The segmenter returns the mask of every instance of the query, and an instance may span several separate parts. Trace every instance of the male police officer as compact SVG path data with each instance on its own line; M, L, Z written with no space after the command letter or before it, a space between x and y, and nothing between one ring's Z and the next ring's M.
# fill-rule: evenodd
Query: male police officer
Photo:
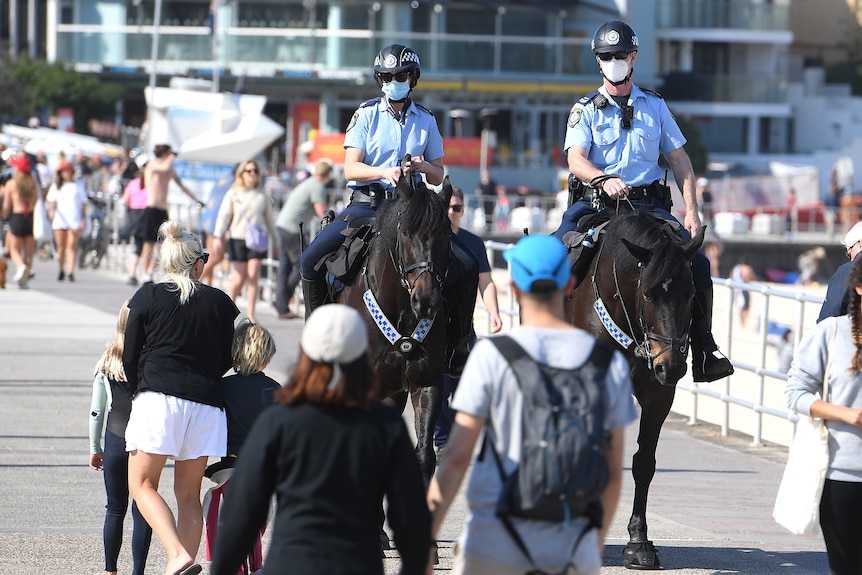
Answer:
M564 148L573 177L603 191L610 199L627 198L639 209L645 209L668 221L675 221L670 212L670 189L661 182L662 170L658 164L659 156L663 154L669 163L682 193L686 205L685 225L678 230L685 239L697 233L702 226L699 218L692 165L683 147L686 141L663 99L655 92L638 87L631 82L639 47L638 39L631 27L624 22L612 20L599 27L592 40L592 47L603 78L603 85L595 92L580 99L570 111ZM696 296L692 311L691 342L694 381L713 381L733 374L733 367L728 359L719 353L711 333L712 285L708 259L699 252L692 262ZM555 235L561 239L566 233L575 229L581 217L596 210L587 194L582 194L565 213Z

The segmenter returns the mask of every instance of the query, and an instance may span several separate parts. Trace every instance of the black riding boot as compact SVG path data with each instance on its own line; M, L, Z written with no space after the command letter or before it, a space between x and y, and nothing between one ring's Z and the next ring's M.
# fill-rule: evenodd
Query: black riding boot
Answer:
M328 289L323 281L310 280L303 277L301 280L305 307L305 318L307 319L314 310L325 304L328 296Z
M691 342L693 377L694 382L711 382L729 376L734 373L734 369L729 359L720 353L711 333L712 319L713 289L709 288L696 291L692 307L692 316L690 336Z

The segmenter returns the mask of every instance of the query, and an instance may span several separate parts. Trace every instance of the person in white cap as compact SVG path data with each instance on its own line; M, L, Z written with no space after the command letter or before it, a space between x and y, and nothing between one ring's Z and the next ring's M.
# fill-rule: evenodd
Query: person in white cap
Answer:
M609 481L599 497L604 521L588 514L575 515L563 523L535 519L527 520L511 517L510 524L522 540L518 543L497 513L499 495L505 489L495 456L474 455L475 444L485 438L481 452L493 451L508 474L524 462L523 435L525 394L510 364L490 338L480 340L470 354L452 404L457 413L446 447L428 491L428 505L432 512L432 532L436 535L472 461L472 469L466 493L470 514L455 555L453 574L490 575L522 575L526 573L565 573L573 575L598 575L601 567L601 549L618 503L622 481L624 428L637 417L628 363L620 351L614 351L606 369L591 363L597 342L592 335L567 323L564 315L564 300L576 282L571 275L566 248L560 240L550 235L529 235L503 254L511 266L512 288L520 306L521 323L508 334L534 360L558 370L578 370L586 378L595 378L598 385L604 384L603 427Z
M425 572L430 550L430 518L424 497L425 491L412 443L400 414L376 401L378 385L367 356L368 338L366 325L359 312L345 305L333 304L319 306L309 315L301 338L299 359L288 384L274 395L276 404L260 414L245 441L219 519L211 575L234 575L251 547L269 509L272 494L278 498L271 545L264 563L266 572L317 573L346 573L383 574L379 536L380 502L385 494L388 501L387 515L402 562L401 573L419 575Z
M817 320L818 323L828 317L834 317L846 314L848 302L847 298L850 269L857 256L862 250L862 221L854 225L845 235L842 242L846 253L850 261L843 264L838 268L828 283L827 292Z

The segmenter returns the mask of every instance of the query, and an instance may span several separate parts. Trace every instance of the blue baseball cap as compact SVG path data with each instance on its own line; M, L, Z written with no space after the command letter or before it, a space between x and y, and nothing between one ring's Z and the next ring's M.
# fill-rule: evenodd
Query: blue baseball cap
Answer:
M555 283L557 290L562 290L566 285L571 275L567 249L559 239L551 235L530 235L524 237L513 247L507 250L503 254L504 259L510 263L511 273L514 282L519 289L525 292L531 292L535 281L548 280Z

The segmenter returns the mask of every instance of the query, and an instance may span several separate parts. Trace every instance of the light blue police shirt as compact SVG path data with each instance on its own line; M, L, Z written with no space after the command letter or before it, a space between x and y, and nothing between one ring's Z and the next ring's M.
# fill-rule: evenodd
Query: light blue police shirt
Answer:
M664 100L633 85L628 104L635 108L631 128L622 128L622 111L603 85L598 90L609 101L603 109L598 109L592 99L583 105L580 100L572 107L568 118L564 149L566 153L574 145L588 150L588 160L605 173L619 175L629 186L643 186L664 178L664 171L658 164L659 156L684 146L686 141Z
M412 156L422 156L429 162L442 158L444 154L442 138L433 113L412 101L408 108L403 123L394 116L385 98L376 98L368 101L356 110L346 131L343 147L361 149L365 154L363 162L369 166L396 167L402 157L408 153ZM364 186L373 182L362 182L350 181L347 186L354 187ZM385 180L378 180L384 187L390 184Z

